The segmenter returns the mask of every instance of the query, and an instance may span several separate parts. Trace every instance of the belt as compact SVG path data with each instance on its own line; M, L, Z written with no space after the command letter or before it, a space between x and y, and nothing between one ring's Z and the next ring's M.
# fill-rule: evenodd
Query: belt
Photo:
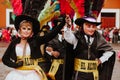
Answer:
M23 59L24 64L23 65L23 66L16 69L21 70L35 70L39 75L42 79L43 80L48 80L46 75L40 66L38 66L38 62L44 61L43 60L43 58L35 59L31 59L26 57L26 58Z
M51 66L49 71L48 74L51 78L53 80L55 80L55 75L58 70L60 64L63 64L64 60L63 62L63 59L54 59Z
M84 60L75 58L75 62L74 67L75 65L74 70L77 71L83 72L87 73L92 72L94 77L94 80L98 80L98 68L97 70L98 65L98 61L94 60Z

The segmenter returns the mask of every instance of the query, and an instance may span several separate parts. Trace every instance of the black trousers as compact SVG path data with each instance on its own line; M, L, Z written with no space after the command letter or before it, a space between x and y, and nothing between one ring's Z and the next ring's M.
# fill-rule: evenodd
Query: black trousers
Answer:
M63 64L60 64L60 65L56 74L55 75L55 79L58 80L63 80Z
M74 73L73 80L94 80L93 73L86 73L77 71Z

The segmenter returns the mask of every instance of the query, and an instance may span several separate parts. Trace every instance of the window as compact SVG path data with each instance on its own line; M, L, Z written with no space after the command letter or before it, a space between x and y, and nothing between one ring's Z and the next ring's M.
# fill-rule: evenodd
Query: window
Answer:
M6 27L14 27L14 20L12 18L13 10L11 9L6 9Z

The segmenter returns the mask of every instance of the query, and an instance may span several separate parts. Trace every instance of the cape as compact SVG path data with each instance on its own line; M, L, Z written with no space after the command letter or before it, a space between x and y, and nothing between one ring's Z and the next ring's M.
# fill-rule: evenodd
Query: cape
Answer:
M74 70L74 60L75 56L74 58L75 50L73 50L73 46L68 43L67 45L65 58L64 62L65 60L64 68L64 70L63 73L64 71L63 80L72 80L72 78ZM104 62L104 63L99 65L98 67L99 75L99 80L111 80L114 67L116 56L116 54L114 50L112 50L114 54L110 57L108 61ZM109 48L104 49L106 48L102 47L101 50L100 50L97 52L98 56L97 54L98 58L102 56L106 50L107 49ZM97 36L100 37L100 35L98 35L98 32L96 32ZM107 44L104 44L104 46L108 47ZM102 39L100 43L104 42L102 41ZM101 38L97 38L99 39ZM111 50L110 48L109 50Z
M114 53L109 59L109 60L102 64L97 68L99 68L99 72L100 76L99 74L99 80L111 80L114 67L115 61L115 55L116 57L115 51Z
M66 53L64 59L63 73L63 80L72 80L72 77L74 69L74 58L73 49L73 45L72 45L68 43L67 42Z
M63 73L65 74L63 76L63 80L72 80L72 76L74 71L74 61L73 46L69 44L68 45L68 46L66 50L67 50L66 53L64 61L65 61L64 67L63 71L64 69ZM100 67L98 67L99 73L99 80L111 80L114 67L115 61L115 55L116 57L115 51L114 53L109 59L109 60L104 63L98 66Z

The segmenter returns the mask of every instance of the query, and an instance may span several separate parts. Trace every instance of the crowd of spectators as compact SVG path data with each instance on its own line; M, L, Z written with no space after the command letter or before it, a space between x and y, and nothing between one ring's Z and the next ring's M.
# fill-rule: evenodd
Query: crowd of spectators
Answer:
M118 29L115 27L113 28L102 28L98 30L103 36L106 40L107 41L110 43L119 43L120 41L120 29Z

